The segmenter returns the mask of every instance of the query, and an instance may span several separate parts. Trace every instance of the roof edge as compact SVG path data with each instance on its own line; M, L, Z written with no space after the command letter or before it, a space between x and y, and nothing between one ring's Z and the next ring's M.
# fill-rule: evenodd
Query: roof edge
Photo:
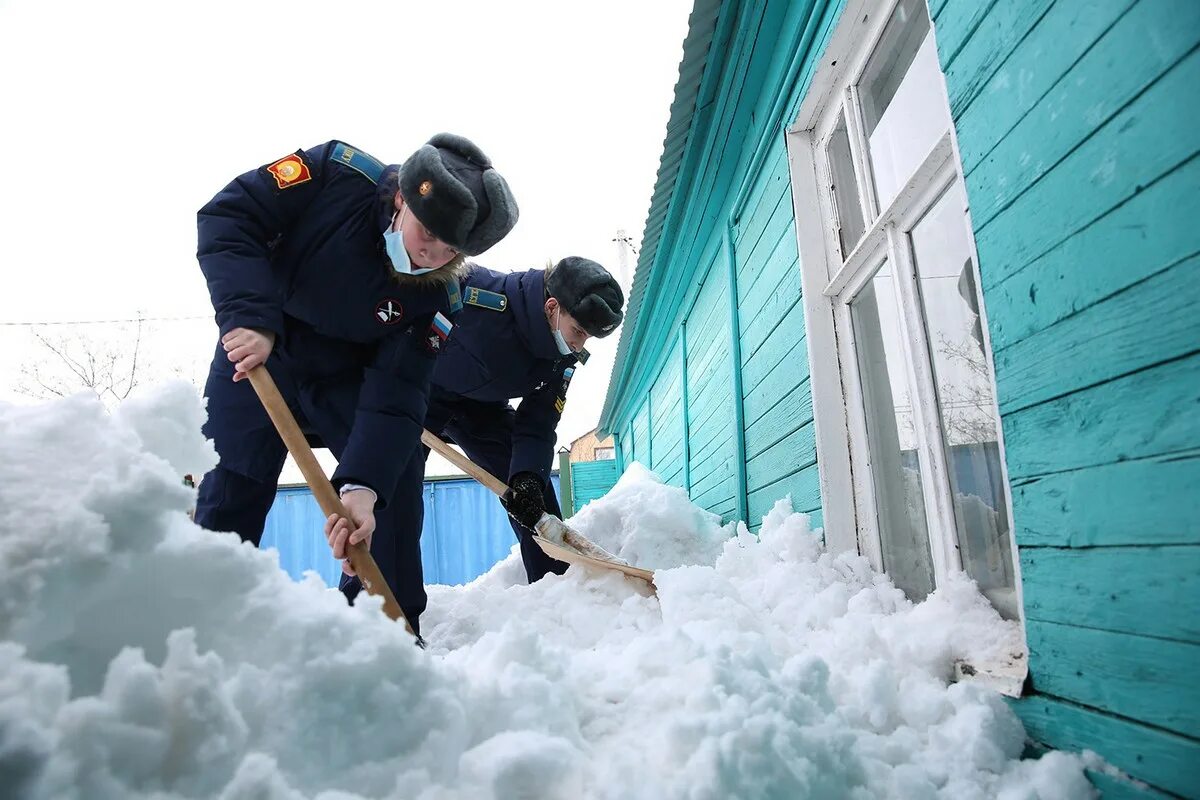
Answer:
M625 363L631 343L642 326L643 302L649 277L658 255L658 245L671 207L675 201L677 184L684 173L679 167L693 146L692 134L696 124L701 89L710 73L708 59L726 0L697 0L689 17L689 30L684 40L674 97L670 106L672 112L667 123L657 180L652 193L626 312L626 324L622 326L618 347L605 400L596 429L597 434L607 436L616 432L610 427L631 372ZM697 63L705 64L701 69L694 69Z

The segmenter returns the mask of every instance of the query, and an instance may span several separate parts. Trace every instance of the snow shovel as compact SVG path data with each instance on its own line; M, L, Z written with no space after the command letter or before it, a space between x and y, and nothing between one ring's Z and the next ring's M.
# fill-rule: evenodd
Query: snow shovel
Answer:
M248 378L289 452L297 463L326 518L333 513L349 519L348 513L317 460L269 372L262 365L248 371ZM351 565L367 592L383 597L383 611L392 620L402 620L408 632L413 633L411 627L371 554L365 541L350 546L348 556Z
M548 513L544 513L535 526L536 533L534 540L545 554L557 560L586 567L617 571L644 580L655 590L652 571L635 567L608 552L569 527L562 521ZM427 430L423 430L421 439L423 443L461 469L500 498L509 490L508 486L438 438Z

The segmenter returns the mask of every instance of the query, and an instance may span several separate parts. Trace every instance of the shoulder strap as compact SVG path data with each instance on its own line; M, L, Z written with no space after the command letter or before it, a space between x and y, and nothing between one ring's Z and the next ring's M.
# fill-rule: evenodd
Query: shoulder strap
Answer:
M330 160L347 166L363 175L374 183L378 183L386 167L379 161L370 155L355 149L339 141L333 149Z
M495 311L502 312L506 310L508 301L506 295L468 285L464 301L468 305L485 308Z

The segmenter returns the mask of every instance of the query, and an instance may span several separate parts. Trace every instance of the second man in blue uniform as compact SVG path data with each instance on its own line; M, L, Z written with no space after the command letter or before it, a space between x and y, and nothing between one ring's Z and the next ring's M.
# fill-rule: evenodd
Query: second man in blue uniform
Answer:
M459 446L476 464L509 484L510 491L503 501L519 541L527 577L532 583L550 572L561 574L567 566L546 556L532 539L532 528L544 512L562 517L550 476L557 437L556 430L566 402L566 394L574 372L588 358L584 345L588 338L609 336L623 319L624 294L615 280L600 264L585 258L569 257L548 268L502 274L473 264L462 287L463 307L435 365L425 429ZM423 510L420 482L398 489L396 502L405 506L401 523L413 531L421 530ZM411 569L399 581L420 582L419 570ZM515 410L508 402L515 398L521 401ZM424 461L428 449L417 455Z

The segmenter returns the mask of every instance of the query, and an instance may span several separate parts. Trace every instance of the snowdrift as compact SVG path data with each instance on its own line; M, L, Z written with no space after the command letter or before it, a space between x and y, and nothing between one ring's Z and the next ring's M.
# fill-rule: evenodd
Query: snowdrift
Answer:
M578 571L525 586L515 555L467 587L434 587L422 626L431 644L425 653L370 600L351 608L315 577L296 584L279 569L274 555L195 527L185 515L193 497L179 477L209 469L216 457L199 433L204 411L191 386L176 383L129 401L113 415L82 396L38 407L0 407L0 782L5 797L30 798L472 798L1056 798L1090 796L1079 757L1058 753L1023 762L1023 728L1000 697L978 686L948 683L954 659L1001 647L1019 632L1000 620L967 580L954 582L915 607L860 557L824 553L806 518L777 503L756 537L691 505L685 494L635 465L608 496L584 508L571 523L596 542L657 572L657 598L622 578Z

